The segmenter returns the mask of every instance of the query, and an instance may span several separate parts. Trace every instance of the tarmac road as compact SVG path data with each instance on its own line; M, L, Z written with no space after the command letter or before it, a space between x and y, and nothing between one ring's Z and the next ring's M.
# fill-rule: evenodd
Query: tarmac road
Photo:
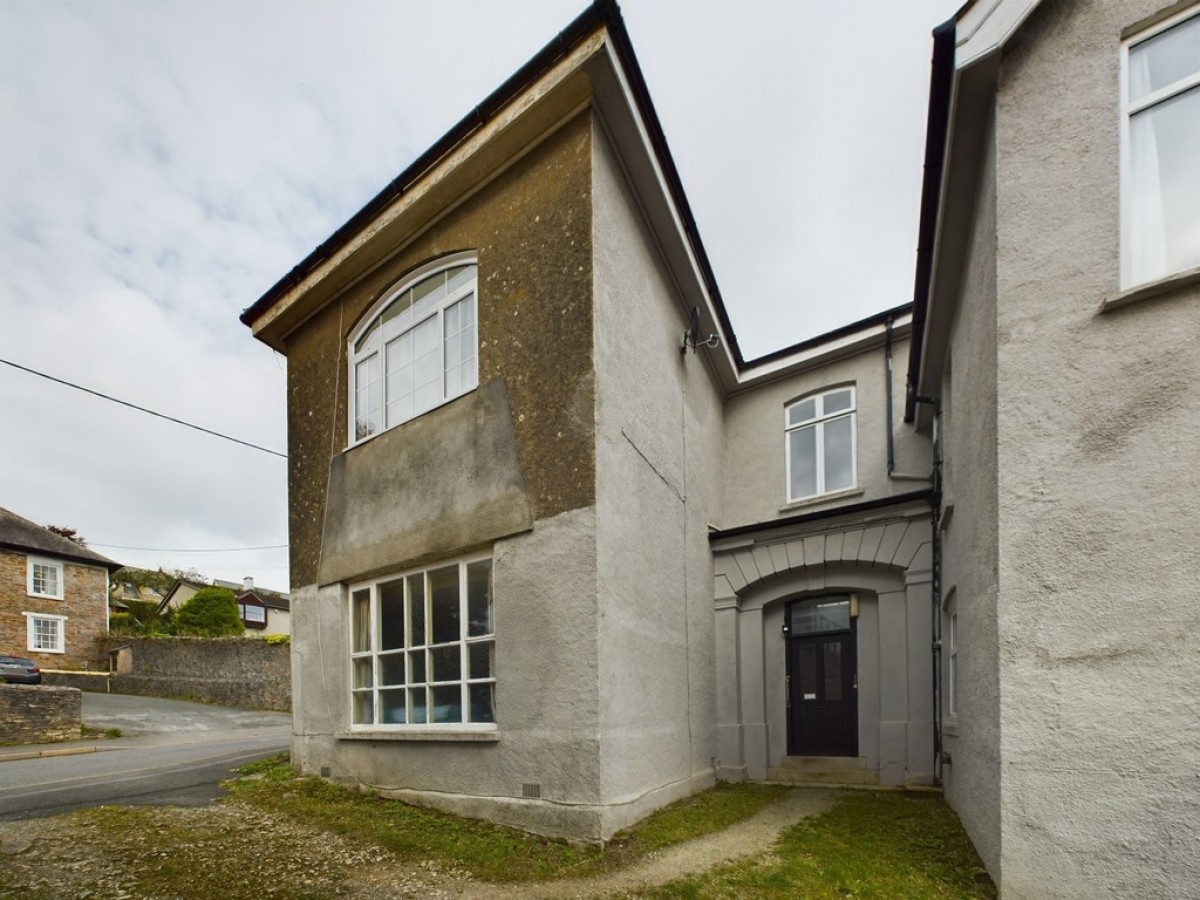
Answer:
M0 821L15 821L101 805L206 805L222 794L219 783L241 764L289 749L292 716L282 713L251 711L181 701L110 694L83 693L82 723L99 729L121 728L122 738L0 749Z

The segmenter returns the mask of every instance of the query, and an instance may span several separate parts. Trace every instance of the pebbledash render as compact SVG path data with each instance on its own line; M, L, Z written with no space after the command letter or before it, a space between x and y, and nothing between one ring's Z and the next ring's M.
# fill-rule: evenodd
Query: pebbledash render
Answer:
M293 632L294 763L302 770L406 800L567 838L601 841L660 806L725 778L909 787L943 785L1005 895L1093 897L1145 877L1169 896L1194 875L1197 798L1194 701L1181 688L1197 671L1183 572L1188 543L1176 540L1159 566L1137 565L1118 547L1142 541L1141 560L1154 560L1151 531L1128 526L1165 502L1179 528L1198 517L1185 499L1196 485L1196 354L1181 343L1165 366L1152 348L1182 341L1198 295L1189 267L1158 274L1151 288L1118 275L1118 195L1074 188L1071 178L1119 171L1121 140L1087 124L1086 114L1121 107L1116 74L1139 40L1194 21L1186 4L1156 18L1134 2L1067 6L998 0L968 5L936 33L915 301L754 360L743 359L616 5L599 1L242 315L256 337L287 355ZM1147 828L1160 815L1174 837L1153 843L1100 828L1105 808ZM1088 110L1061 111L1072 92L1034 87L1052 76L1087 86ZM1140 705L1172 723L1168 739L1132 713ZM1149 468L1126 459L1135 444L1157 461ZM1149 704L1150 676L1163 676L1167 693ZM1067 164L1080 133L1090 156ZM1105 712L1121 679L1120 717ZM1122 496L1118 515L1095 483Z

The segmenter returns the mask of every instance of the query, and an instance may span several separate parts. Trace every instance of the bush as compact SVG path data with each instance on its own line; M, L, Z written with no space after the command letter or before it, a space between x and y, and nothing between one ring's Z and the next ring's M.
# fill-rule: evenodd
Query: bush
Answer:
M235 593L227 588L207 587L196 592L194 596L179 608L174 618L177 635L213 637L240 635L244 633L245 627L238 610Z
M110 614L109 621L109 634L132 635L139 633L137 620L132 617L129 613L123 613L115 612Z

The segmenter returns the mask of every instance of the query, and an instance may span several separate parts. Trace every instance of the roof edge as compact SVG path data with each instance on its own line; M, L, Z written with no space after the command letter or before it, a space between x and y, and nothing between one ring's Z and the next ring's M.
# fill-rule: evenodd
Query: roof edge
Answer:
M433 166L593 32L598 25L620 15L615 0L596 0L591 5L423 153L244 311L238 319L250 328L290 289L310 274L323 262L348 243L351 238L401 196Z
M913 302L912 345L909 353L904 421L910 424L914 418L921 359L924 353L925 328L933 266L934 248L943 183L955 72L955 47L956 19L952 18L932 30L933 46L925 153Z

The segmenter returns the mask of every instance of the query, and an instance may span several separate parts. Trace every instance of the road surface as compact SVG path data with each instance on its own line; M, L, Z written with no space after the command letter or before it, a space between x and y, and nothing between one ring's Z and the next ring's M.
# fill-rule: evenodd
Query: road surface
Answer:
M292 718L288 714L231 709L181 701L108 694L83 693L83 724L100 729L121 728L122 738L25 748L7 748L0 752L0 821L14 821L100 805L204 805L221 796L219 781L230 776L231 770L250 761L289 749ZM84 751L67 755L25 759L11 758L16 750Z

